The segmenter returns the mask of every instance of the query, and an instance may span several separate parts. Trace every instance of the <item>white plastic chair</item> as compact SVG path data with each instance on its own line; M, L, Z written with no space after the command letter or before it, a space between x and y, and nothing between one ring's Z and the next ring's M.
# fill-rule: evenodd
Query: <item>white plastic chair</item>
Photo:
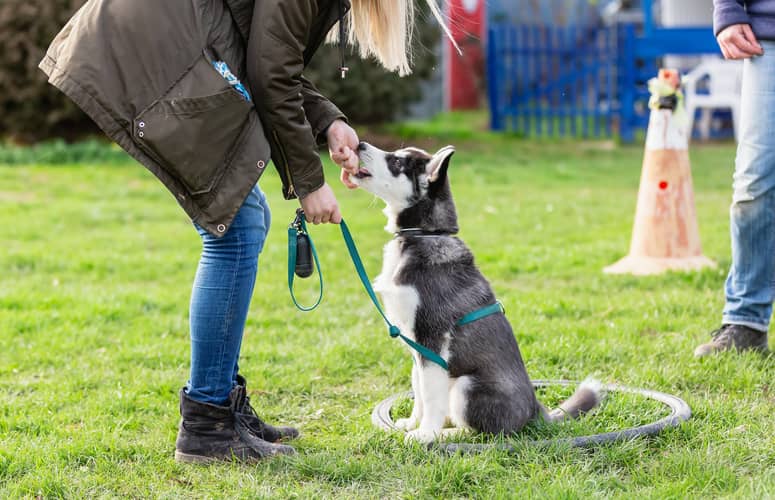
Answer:
M704 60L682 78L684 89L687 117L687 136L691 139L694 123L695 111L701 109L701 116L698 126L701 137L708 138L710 134L711 121L713 109L731 109L735 139L739 139L739 128L742 70L742 61L714 58ZM698 93L698 84L707 78L707 93Z

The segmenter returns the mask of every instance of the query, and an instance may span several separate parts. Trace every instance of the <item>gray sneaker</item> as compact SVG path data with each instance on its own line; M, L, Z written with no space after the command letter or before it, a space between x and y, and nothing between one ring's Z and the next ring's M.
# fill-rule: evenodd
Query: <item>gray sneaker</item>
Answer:
M712 332L712 340L697 347L694 352L695 357L701 357L724 351L732 350L743 351L748 350L767 351L768 345L767 332L762 332L743 325L729 324L724 324L718 329Z

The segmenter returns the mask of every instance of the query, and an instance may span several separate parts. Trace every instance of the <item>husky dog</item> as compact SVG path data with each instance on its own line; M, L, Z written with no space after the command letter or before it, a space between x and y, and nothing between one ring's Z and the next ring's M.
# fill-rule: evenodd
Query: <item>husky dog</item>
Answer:
M585 380L570 398L553 411L547 411L537 400L510 324L501 311L461 326L457 324L463 316L496 303L496 298L488 282L475 265L472 251L457 237L458 223L447 174L454 148L449 145L433 155L416 148L407 148L388 153L364 142L358 147L361 166L357 174L350 177L353 183L382 199L386 204L387 230L396 236L384 247L383 268L374 283L374 289L381 295L388 318L408 337L438 354L447 362L448 370L413 351L412 388L415 396L411 417L396 421L397 427L407 431L407 439L428 443L442 436L442 430L448 422L457 428L495 434L508 434L521 430L530 420L541 417L551 422L575 417L594 408L601 400L600 383Z

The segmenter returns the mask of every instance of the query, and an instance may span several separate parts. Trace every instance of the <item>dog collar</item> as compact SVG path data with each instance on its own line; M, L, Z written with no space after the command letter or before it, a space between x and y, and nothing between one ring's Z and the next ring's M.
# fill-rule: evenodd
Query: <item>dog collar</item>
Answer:
M395 237L409 236L426 237L452 236L457 234L457 231L436 230L434 231L425 230L420 228L404 228L406 229L401 229L394 233Z

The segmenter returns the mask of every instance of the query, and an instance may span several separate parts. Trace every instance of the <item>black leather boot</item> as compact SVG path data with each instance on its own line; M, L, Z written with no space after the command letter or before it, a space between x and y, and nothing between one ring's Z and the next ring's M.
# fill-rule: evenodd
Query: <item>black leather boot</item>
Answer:
M240 375L237 375L237 385L234 390L241 389L236 408L242 419L256 436L266 441L273 443L281 440L298 438L300 432L292 427L276 427L266 423L260 419L250 403L250 399L247 395L246 379Z
M181 419L176 444L175 459L180 462L197 463L207 463L219 461L241 461L250 462L281 454L294 454L295 450L289 446L271 443L259 438L253 433L241 414L235 411L238 403L242 398L240 390L236 387L229 396L230 406L222 406L199 402L189 398L182 388L180 392L180 405Z

